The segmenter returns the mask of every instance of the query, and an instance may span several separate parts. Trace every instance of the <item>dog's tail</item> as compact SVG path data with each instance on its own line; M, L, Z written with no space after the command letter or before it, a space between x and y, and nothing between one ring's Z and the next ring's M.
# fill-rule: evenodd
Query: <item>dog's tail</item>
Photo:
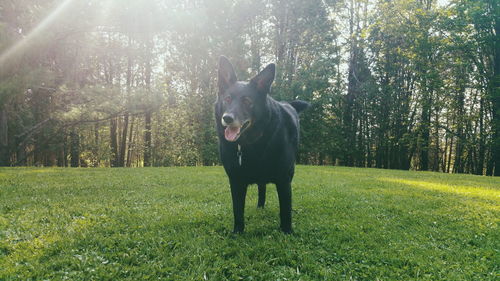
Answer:
M310 105L309 103L301 100L297 100L289 102L292 107L299 113L308 108Z

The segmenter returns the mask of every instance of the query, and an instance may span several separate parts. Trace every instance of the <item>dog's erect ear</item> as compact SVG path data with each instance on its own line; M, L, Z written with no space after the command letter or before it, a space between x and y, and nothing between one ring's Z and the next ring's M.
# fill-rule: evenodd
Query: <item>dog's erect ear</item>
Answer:
M275 64L271 63L271 64L267 65L260 73L253 78L251 79L250 84L251 83L255 86L258 91L264 94L266 94L269 92L270 88L275 76Z
M218 75L218 79L219 93L221 94L230 86L234 84L237 80L236 74L232 65L228 59L224 56L220 56L219 61Z

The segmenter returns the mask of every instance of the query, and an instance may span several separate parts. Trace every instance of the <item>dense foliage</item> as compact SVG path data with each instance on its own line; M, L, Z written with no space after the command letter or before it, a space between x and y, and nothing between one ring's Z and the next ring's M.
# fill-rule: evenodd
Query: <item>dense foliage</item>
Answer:
M0 165L117 166L210 165L218 163L212 106L216 96L216 65L219 55L226 54L234 63L240 79L247 79L268 63L275 62L279 68L271 95L280 100L304 99L312 103L312 108L302 115L302 142L298 158L301 163L426 170L500 175L500 84L498 0L399 0L393 1L371 0L256 0L125 0L55 0L49 1L1 0L0 8Z

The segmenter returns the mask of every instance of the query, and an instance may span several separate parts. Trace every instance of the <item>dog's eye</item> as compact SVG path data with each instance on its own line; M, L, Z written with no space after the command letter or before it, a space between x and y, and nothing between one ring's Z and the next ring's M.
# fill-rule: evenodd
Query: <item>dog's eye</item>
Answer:
M253 103L252 103L251 99L247 98L244 98L243 101L244 104L249 107L252 107Z
M224 98L224 101L229 104L230 102L231 104L232 98L229 96L228 96Z

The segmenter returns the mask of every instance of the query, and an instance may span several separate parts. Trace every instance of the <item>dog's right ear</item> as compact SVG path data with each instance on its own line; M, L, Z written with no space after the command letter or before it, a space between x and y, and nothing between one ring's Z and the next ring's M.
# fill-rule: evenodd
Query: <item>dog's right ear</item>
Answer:
M255 86L258 91L263 94L265 94L269 93L271 86L272 83L275 77L275 64L271 63L272 64L267 65L261 72L250 80L250 83Z
M219 94L221 94L228 88L236 82L237 80L236 74L232 65L228 59L224 56L220 56L219 60L218 77Z

